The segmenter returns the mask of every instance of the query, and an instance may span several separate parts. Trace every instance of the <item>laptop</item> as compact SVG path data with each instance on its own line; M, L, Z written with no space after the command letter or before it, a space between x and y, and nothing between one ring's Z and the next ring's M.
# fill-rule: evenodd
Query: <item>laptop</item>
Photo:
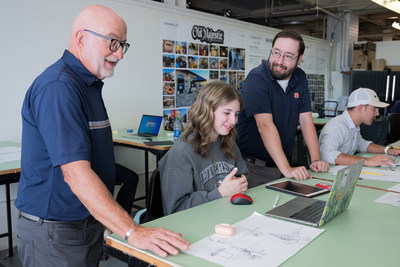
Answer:
M162 116L152 115L142 115L141 121L138 130L137 134L129 134L125 135L125 137L138 138L145 138L154 137L158 136L161 126L163 117Z
M301 197L297 197L278 207L266 212L266 215L283 219L297 222L317 227L320 227L328 222L348 208L351 199L365 160L360 161L337 172L337 174L327 201L324 201L311 198Z

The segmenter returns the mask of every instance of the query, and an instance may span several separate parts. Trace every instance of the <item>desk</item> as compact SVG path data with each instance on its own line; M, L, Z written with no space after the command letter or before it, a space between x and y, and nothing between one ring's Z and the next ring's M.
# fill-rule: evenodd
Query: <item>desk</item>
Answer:
M113 141L114 145L122 146L137 149L144 150L145 156L145 196L143 197L136 198L135 201L145 199L148 193L149 175L149 165L148 154L149 152L153 153L156 157L156 162L158 162L165 153L172 147L171 145L159 146L148 146L143 143L146 140L142 139L138 139L134 138L124 137L126 134L126 130L121 130L113 132ZM153 138L152 137L153 141L163 141L168 140L173 141L173 137L166 134L168 133L164 131L160 131L159 135Z
M400 140L396 142L391 144L394 148L400 149Z
M0 234L0 238L8 237L9 257L14 256L13 251L12 228L11 200L10 191L10 184L15 183L19 181L20 173L21 169L20 168L20 160L13 161L0 163L0 185L5 185L6 197L6 201L7 223L7 233ZM20 146L20 143L8 142L0 142L0 147L15 146Z
M400 266L398 257L400 230L398 223L400 219L400 213L398 207L378 203L373 200L383 195L382 191L359 187L356 187L352 200L348 209L322 227L327 230L289 259L282 264L283 267L300 266ZM170 230L182 233L189 242L193 243L213 233L215 225L219 223L235 223L249 216L255 211L263 214L272 208L276 195L280 195L279 205L295 197L294 196L266 189L262 185L248 190L247 194L253 198L254 204L247 206L235 206L229 203L229 198L223 198L149 222L143 225L153 227L165 227ZM176 256L168 256L166 260L182 266L219 266L206 260L183 253ZM133 262L135 258L127 255L132 253L131 249L125 246L126 242L114 234L106 238L106 247L117 248L117 251L123 251L128 254L119 253ZM320 181L314 179L310 179L302 182L308 184L315 184ZM316 198L326 200L328 195L326 194ZM150 262L146 258L136 255L143 260ZM121 240L119 247L115 240Z

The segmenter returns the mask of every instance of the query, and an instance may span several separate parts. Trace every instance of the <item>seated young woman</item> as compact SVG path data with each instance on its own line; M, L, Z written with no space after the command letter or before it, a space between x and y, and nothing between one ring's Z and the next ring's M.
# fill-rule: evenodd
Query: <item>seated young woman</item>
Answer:
M166 215L193 207L223 197L231 196L237 193L245 193L248 185L246 177L248 171L235 142L236 134L235 125L238 119L238 115L243 104L240 94L235 88L223 82L217 81L209 83L202 87L196 99L189 112L189 122L182 136L158 163L161 177L161 186L164 212Z

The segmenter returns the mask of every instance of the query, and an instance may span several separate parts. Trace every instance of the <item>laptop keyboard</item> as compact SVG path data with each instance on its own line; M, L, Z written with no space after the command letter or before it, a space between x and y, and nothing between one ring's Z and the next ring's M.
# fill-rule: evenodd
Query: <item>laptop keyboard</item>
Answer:
M325 207L326 203L326 202L321 201L317 201L309 206L294 214L290 216L290 218L317 223L321 219L322 213Z

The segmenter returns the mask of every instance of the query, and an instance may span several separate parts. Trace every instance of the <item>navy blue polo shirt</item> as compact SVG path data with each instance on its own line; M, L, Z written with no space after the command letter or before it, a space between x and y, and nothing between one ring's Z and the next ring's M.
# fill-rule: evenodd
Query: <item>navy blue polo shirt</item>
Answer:
M273 121L279 133L285 155L290 159L297 129L300 113L311 111L311 103L308 86L305 74L300 68L296 68L289 81L288 86L285 93L276 80L272 78L269 70L268 61L250 71L245 81L244 86L241 92L244 102L244 109L240 112L237 127L238 136L236 141L242 153L261 159L271 164L275 164L265 148L258 130L254 116L255 114L268 113L273 115Z
M66 50L61 59L49 67L39 76L35 80L27 92L22 107L22 121L23 125L22 140L21 175L18 190L18 194L15 204L19 210L46 219L69 221L85 219L89 216L89 212L71 190L69 186L64 180L60 165L80 160L90 161L92 168L112 193L115 179L115 163L110 122L102 98L102 89L103 83L87 70L76 57Z

